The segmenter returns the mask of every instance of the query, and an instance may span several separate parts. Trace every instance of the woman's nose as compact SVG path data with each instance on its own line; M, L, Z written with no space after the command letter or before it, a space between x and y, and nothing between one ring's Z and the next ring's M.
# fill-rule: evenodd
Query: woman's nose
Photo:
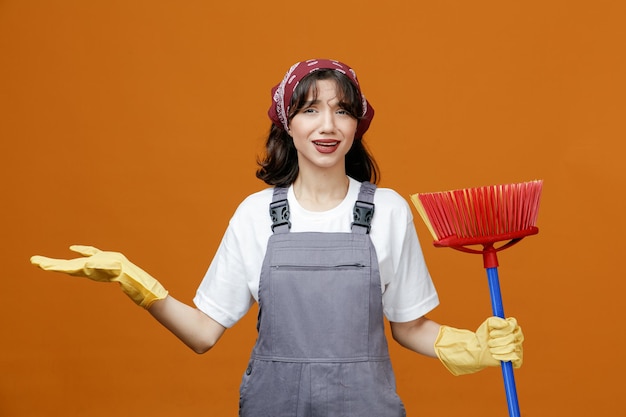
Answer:
M331 133L335 131L335 116L334 112L330 111L324 111L321 115L320 128L319 126L320 133Z

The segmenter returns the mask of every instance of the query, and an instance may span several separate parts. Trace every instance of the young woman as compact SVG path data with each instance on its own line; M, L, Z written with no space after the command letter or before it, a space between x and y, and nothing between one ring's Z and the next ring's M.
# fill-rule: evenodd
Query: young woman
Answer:
M36 256L31 261L42 268L103 281L119 281L122 290L197 353L209 351L228 328L244 316L254 301L259 302L258 337L241 384L240 416L323 416L394 417L406 415L397 394L384 331L384 316L390 321L393 338L401 345L423 355L437 357L454 375L467 374L507 360L521 366L523 334L514 319L489 318L474 332L442 326L425 317L439 302L419 245L408 203L391 189L376 189L377 167L362 141L375 112L362 93L355 72L342 62L321 59L300 62L291 67L280 84L273 88L269 116L273 122L257 175L271 187L247 197L237 209L194 299L195 308L175 300L157 281L117 252L104 252L92 247L75 246L71 249L85 256L77 259L59 260Z

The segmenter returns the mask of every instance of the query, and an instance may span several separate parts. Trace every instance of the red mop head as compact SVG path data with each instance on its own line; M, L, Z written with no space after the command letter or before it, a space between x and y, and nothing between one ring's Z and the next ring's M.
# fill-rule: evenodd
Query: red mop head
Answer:
M515 184L490 186L433 193L423 193L411 195L411 199L435 240L434 245L440 247L449 247L473 253L484 253L484 251L475 251L465 247L473 245L482 245L486 248L492 248L495 242L510 241L498 250L508 247L526 236L538 233L536 223L543 181L537 180L529 182Z

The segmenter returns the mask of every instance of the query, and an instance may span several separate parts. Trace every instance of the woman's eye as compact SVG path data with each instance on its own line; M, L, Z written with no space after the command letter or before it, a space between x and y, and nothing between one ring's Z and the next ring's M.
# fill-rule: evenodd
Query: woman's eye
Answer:
M348 116L350 117L354 117L351 112L345 109L339 109L336 114Z

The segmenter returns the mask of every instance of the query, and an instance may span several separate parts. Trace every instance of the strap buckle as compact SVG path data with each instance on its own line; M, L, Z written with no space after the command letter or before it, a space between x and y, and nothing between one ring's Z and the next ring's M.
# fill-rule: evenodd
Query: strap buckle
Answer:
M289 207L287 199L283 199L271 203L269 210L271 219L273 223L271 227L272 231L277 227L281 226L286 225L290 228L291 224L289 220L290 215L289 211Z
M367 202L361 200L357 200L354 206L353 211L353 219L352 226L359 226L367 228L367 233L369 233L371 229L371 223L374 213L375 204Z

